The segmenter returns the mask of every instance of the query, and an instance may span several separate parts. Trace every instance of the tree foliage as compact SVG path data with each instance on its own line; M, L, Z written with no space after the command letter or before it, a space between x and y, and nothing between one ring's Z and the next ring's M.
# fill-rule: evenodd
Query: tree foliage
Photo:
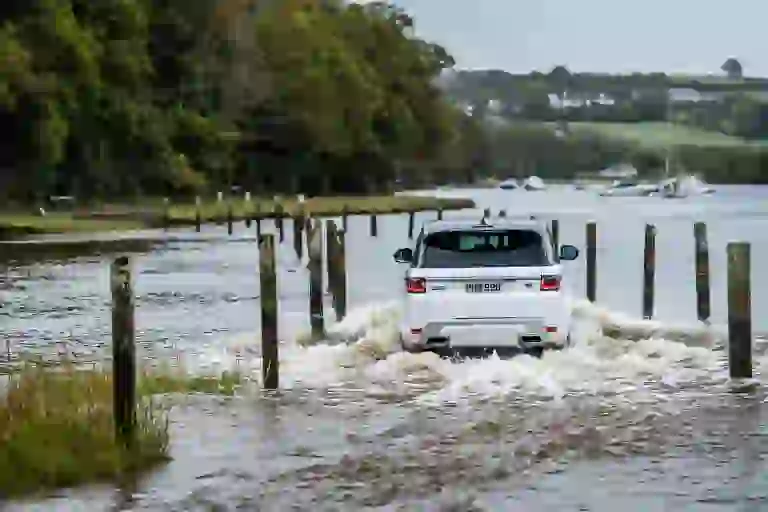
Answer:
M380 2L348 5L343 1L295 0L268 2L253 0L6 0L0 8L0 188L9 197L30 199L51 193L109 197L146 193L186 193L238 184L252 189L300 187L311 193L324 186L351 191L364 190L367 181L385 182L399 175L425 174L441 168L464 172L470 160L446 162L448 155L458 159L467 120L444 100L433 81L454 62L445 49L415 37L414 20L399 8Z

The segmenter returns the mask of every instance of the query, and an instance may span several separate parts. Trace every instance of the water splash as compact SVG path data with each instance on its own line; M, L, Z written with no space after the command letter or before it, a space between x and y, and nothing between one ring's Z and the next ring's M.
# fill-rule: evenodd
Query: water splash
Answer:
M495 357L457 361L442 359L431 353L413 354L401 352L399 340L400 307L396 302L369 305L351 311L347 318L329 327L327 339L308 345L306 336L280 342L281 389L327 390L337 388L354 388L375 396L392 394L434 404L517 394L557 400L571 394L610 396L653 393L656 388L676 387L701 379L723 379L722 353L717 350L723 335L718 329L703 325L676 326L654 321L635 319L584 301L573 301L572 310L574 319L573 346L563 351L546 353L541 359L524 355L509 359ZM257 382L262 368L255 337L222 344L198 356L198 368L228 369L234 367L252 374Z

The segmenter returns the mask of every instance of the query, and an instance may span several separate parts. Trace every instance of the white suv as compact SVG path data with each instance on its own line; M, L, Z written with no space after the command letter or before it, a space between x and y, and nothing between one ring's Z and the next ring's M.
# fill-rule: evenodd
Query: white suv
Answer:
M445 355L467 352L524 352L540 355L545 348L561 348L570 344L571 313L561 290L562 269L560 260L575 260L579 253L576 247L565 244L557 251L549 224L532 218L523 220L509 218L483 219L479 222L470 220L446 220L427 223L418 236L414 248L399 249L394 255L395 262L410 264L405 274L405 309L401 331L403 349L410 351L432 351Z

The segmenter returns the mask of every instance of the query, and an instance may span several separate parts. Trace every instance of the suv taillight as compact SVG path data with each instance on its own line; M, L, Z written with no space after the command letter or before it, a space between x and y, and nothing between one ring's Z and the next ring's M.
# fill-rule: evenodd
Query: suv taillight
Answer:
M426 293L426 278L407 278L406 283L407 293L412 294L417 294Z
M560 287L561 277L559 276L542 276L540 283L540 291L559 291Z

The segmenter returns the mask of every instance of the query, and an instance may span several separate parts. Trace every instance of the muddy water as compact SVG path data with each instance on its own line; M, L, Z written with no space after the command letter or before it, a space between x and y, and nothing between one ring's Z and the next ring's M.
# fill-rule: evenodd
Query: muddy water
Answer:
M575 348L539 360L526 357L450 363L429 355L408 355L397 352L396 335L401 270L390 261L393 250L406 243L407 217L380 218L379 238L367 236L367 219L351 219L348 240L351 315L340 324L328 323L333 339L346 341L302 347L295 343L308 328L307 275L291 248L290 228L280 252L279 290L281 311L282 391L265 396L255 383L239 398L188 397L180 400L172 411L173 463L125 489L95 488L62 493L48 500L14 505L11 510L260 510L616 510L760 510L768 506L763 456L767 452L762 391L744 398L727 392L720 331L694 325L692 220L708 221L712 254L714 324L725 320L725 243L730 240L752 241L755 327L768 331L766 288L768 276L760 264L768 250L768 191L725 187L717 196L675 201L646 198L599 198L584 192L558 190L540 193L463 190L443 194L473 196L481 207L547 214L561 219L562 242L582 246L584 222L595 219L599 224L598 307L577 301L583 294L583 259L565 270L578 327ZM202 234L178 232L175 239L136 255L138 320L143 357L152 360L181 360L195 371L237 366L258 375L258 255L252 236L240 225L233 240L220 228L210 227ZM0 288L0 330L15 354L67 352L83 359L102 357L109 347L108 268L102 257L88 256L74 260L9 265ZM657 323L639 321L643 223L658 224ZM641 341L606 338L599 331L606 324L617 325ZM758 356L757 370L768 369L768 360Z

